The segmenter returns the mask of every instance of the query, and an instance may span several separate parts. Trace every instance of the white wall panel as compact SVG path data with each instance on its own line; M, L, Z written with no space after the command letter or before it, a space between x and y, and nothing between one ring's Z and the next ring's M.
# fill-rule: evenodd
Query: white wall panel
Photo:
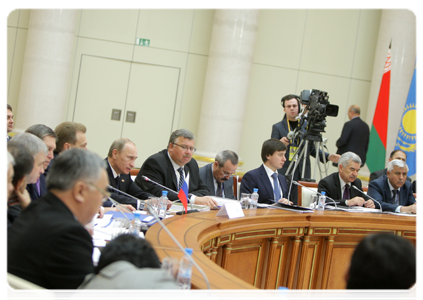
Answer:
M75 108L75 113L72 121L83 123L87 128L87 134L88 148L103 157L106 157L109 147L114 140L121 137L122 125L123 124L122 117L120 121L111 120L112 109L121 109L123 116L125 106L131 63L124 61L84 55L81 61L81 66L77 89Z
M303 46L301 50L301 62L300 69L302 70L340 76L351 76L359 18L359 10L308 10Z
M298 69L301 57L301 50L303 42L304 29L306 21L306 10L260 10L259 22L254 60L255 63Z
M135 123L126 122L126 119L123 124L122 137L131 139L137 145L138 153L138 158L136 162L136 167L141 167L142 163L151 155L167 147L167 145L172 129L173 119L175 108L177 90L180 70L177 68L161 66L133 63L131 70L131 75L128 88L128 93L125 111L132 111L136 112L136 118Z
M87 10L83 9L81 16L81 22L79 36L103 40L125 43L134 44L136 35L136 27L138 19L139 10L117 10L105 9Z
M188 51L191 34L191 30L193 19L194 10L172 9L174 10L150 10L140 10L140 14L138 26L136 33L137 37L150 39L150 47L167 49L179 51Z

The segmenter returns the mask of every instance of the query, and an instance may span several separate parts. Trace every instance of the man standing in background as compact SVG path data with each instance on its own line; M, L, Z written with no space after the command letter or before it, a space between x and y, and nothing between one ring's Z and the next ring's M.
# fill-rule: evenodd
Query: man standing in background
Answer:
M352 152L356 154L360 157L361 161L361 166L365 165L366 159L366 154L368 149L370 132L369 127L360 117L360 108L356 105L351 105L348 110L349 121L344 124L340 138L337 140L336 145L338 149L336 153L341 155L347 152ZM335 167L338 164L334 164Z
M7 141L8 141L12 138L9 135L9 133L13 130L14 120L14 116L12 111L12 107L8 104L7 105Z

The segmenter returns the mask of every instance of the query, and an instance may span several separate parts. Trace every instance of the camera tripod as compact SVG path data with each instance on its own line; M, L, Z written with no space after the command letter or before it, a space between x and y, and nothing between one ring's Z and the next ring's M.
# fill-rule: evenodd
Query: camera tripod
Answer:
M326 164L326 158L324 148L324 143L321 136L312 136L310 137L305 137L300 143L293 157L294 165L292 162L289 166L285 175L286 179L290 179L290 184L288 196L288 200L291 193L292 183L294 179L294 173L298 166L298 162L302 160L303 161L302 168L302 177L305 173L306 162L309 155L306 150L308 150L309 142L313 142L316 150L316 157L313 178L316 178L316 173L318 161L320 158L320 149L323 157L323 164ZM302 182L303 181L315 182L315 179L309 178L301 178ZM319 167L320 175L320 179L322 179L322 171ZM327 167L324 172L327 177Z

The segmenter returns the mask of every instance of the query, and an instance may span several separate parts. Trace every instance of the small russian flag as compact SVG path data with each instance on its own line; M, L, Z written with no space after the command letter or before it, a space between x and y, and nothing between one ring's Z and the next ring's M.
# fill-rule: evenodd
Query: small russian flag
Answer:
M185 213L187 213L187 207L188 199L187 201L188 191L188 187L187 182L185 179L184 182L181 188L178 193L178 197L181 201L185 209Z

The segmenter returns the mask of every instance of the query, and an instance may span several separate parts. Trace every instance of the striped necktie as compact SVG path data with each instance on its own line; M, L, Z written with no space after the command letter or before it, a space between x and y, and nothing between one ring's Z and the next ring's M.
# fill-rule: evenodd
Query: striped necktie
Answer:
M180 175L179 181L178 192L181 189L184 182L183 168L181 167L177 169Z

